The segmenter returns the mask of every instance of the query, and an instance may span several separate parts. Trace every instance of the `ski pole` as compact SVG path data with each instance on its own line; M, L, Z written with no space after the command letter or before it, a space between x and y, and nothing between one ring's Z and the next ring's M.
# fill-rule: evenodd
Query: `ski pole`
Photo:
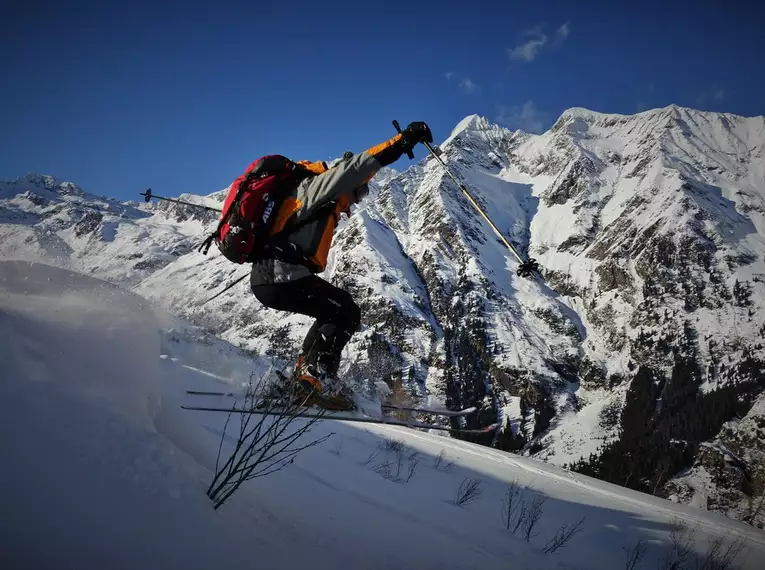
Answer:
M459 180L448 167L442 157L438 155L430 143L422 141L423 143L436 160L441 164L449 176L461 190L468 200L483 217L508 249L512 252L520 263L524 263L523 259L514 247L504 236L498 228L477 202L466 187Z
M149 188L144 192L140 193L140 195L144 196L145 202L149 202L153 198L159 200L166 201L183 205L206 210L220 213L222 210L216 208L195 204L188 202L176 199L169 198L158 196L153 194L151 188Z
M532 271L539 271L538 264L535 259L531 258L524 260L513 245L509 242L484 210L480 206L467 188L457 177L451 170L437 151L430 143L423 141L422 143L436 160L441 164L447 174L458 187L473 206L477 210L490 226L503 243L517 259L520 265L517 271L518 275L525 277L531 274ZM394 125L400 133L398 122L394 120Z
M201 306L202 306L208 303L224 293L233 287L247 277L249 273L243 275L239 278L231 283L222 290L210 298L203 302Z

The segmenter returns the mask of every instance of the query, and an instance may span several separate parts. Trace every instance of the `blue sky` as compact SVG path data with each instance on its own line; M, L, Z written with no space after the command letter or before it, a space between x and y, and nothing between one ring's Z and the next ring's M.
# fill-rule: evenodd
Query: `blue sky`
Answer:
M603 112L629 113L672 104L751 115L765 114L764 33L765 9L757 2L645 0L641 2L548 1L334 2L204 2L80 2L10 1L0 7L3 29L0 39L0 179L11 179L34 171L73 181L92 193L135 199L149 185L159 194L208 193L226 186L257 156L276 152L298 159L328 159L348 150L360 151L393 135L390 121L427 120L438 142L465 116L475 112L510 127L536 131L548 128L565 108L580 106Z

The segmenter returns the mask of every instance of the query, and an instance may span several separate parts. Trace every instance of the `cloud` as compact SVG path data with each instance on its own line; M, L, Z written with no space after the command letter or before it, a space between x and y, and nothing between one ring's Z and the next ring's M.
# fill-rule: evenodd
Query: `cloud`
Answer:
M545 48L559 45L569 37L570 33L570 26L569 22L565 22L556 29L552 39L545 32L543 26L539 26L526 30L521 33L521 38L526 38L526 41L512 48L507 49L508 57L513 61L531 62L535 60Z
M455 73L450 71L445 73L444 76L448 81L456 81L459 89L464 95L475 95L481 93L481 87L468 77L460 77Z
M542 48L548 43L548 38L546 34L542 33L541 29L525 31L522 36L530 38L527 41L513 48L507 49L510 60L519 61L531 62L538 56Z
M556 37L561 40L565 40L569 36L570 32L570 27L569 22L566 22L560 26L556 31Z
M469 78L465 78L459 82L459 86L460 90L467 95L478 94L481 92L481 88Z
M533 101L529 100L519 106L515 105L511 106L499 106L498 109L497 121L511 129L520 129L526 132L533 133L541 133L545 131L550 122L550 118L548 114L539 110Z

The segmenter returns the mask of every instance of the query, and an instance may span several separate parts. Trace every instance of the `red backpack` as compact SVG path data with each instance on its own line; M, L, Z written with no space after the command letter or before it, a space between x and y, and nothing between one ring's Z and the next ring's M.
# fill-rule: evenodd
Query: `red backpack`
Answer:
M213 241L225 257L231 261L239 264L256 261L272 256L271 248L272 236L276 219L284 201L302 180L314 173L280 155L267 155L256 160L231 186L223 206L221 218L215 231L202 244L198 250L206 254Z

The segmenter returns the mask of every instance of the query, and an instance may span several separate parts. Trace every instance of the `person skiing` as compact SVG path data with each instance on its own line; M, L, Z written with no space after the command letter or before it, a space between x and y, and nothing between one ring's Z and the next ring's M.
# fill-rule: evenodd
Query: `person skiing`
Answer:
M307 398L307 404L333 409L349 409L354 407L348 387L337 375L342 351L360 325L362 312L350 294L318 276L325 268L335 229L342 213L350 214L350 206L361 201L368 191L367 182L383 167L392 164L405 154L411 155L414 146L422 142L432 143L432 133L425 122L412 122L394 137L355 156L348 153L330 169L322 168L320 163L298 163L321 174L305 178L281 205L276 215L277 226L288 228L279 232L279 246L274 248L274 255L253 263L250 279L251 291L264 306L277 310L306 315L315 319L305 338L291 378L302 397Z

